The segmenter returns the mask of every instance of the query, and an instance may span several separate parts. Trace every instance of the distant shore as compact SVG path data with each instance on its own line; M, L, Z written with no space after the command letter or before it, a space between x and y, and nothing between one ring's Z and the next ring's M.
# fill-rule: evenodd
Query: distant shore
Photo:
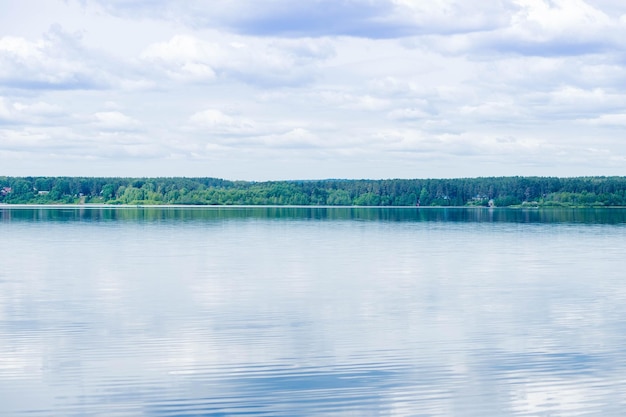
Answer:
M144 208L149 209L181 209L185 208L196 209L253 208L303 208L326 209L404 209L423 210L446 209L491 210L503 209L512 210L540 210L563 209L581 210L582 209L626 209L626 206L560 206L548 205L544 206L536 205L521 205L501 207L491 207L467 205L465 206L342 206L320 205L300 205L278 204L110 204L92 203L76 204L72 203L44 204L16 204L0 203L0 209L111 209L118 210L135 209L140 209Z
M85 177L0 177L0 204L16 205L87 207L170 207L246 206L377 207L503 207L527 208L568 207L574 208L626 207L626 177L587 177L567 178L545 177L495 177L435 179L346 180L342 179L271 181L262 182L225 180L217 178L107 178Z

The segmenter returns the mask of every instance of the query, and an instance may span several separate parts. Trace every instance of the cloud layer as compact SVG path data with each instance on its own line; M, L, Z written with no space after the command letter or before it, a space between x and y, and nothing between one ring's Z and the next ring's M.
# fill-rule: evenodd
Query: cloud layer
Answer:
M623 175L626 147L619 133L626 123L626 76L625 65L626 7L606 0L503 0L494 2L382 0L308 1L295 3L279 0L258 3L218 0L207 7L205 2L125 1L86 0L51 3L31 0L0 17L0 132L0 175L163 175L216 176L237 179L440 177L495 175ZM38 7L47 12L35 17L27 12Z

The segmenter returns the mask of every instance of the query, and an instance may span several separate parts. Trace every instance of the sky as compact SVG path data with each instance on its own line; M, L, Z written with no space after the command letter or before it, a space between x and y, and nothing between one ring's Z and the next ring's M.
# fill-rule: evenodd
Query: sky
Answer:
M626 2L613 0L261 0L0 0L0 176L178 176L254 180L349 178L443 178L522 175L549 176L626 175Z

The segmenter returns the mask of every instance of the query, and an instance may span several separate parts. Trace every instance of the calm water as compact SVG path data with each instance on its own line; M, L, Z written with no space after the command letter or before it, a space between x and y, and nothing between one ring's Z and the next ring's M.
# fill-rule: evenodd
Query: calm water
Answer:
M178 208L58 209L4 207L0 209L0 416L9 416L485 416L623 416L626 409L626 210L384 209L278 208Z

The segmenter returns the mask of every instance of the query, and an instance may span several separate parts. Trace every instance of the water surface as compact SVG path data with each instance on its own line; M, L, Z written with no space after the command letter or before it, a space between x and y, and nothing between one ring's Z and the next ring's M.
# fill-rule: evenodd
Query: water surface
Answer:
M626 210L393 209L248 207L172 208L1 208L0 213L0 415L5 416L391 416L621 416L626 406L626 288L623 283Z

